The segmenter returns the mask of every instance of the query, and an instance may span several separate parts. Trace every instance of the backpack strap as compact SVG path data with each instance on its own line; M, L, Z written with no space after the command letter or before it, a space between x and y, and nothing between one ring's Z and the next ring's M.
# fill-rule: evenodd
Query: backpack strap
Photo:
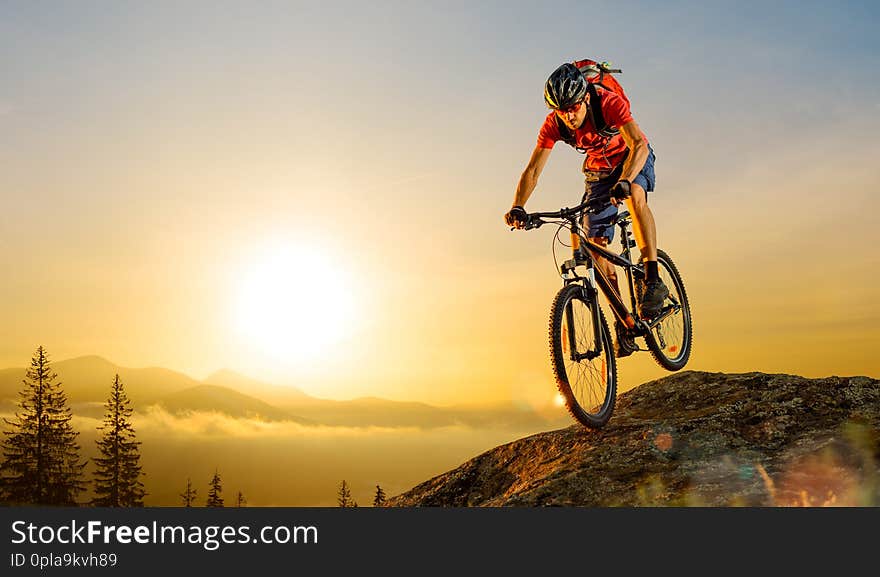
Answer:
M590 104L588 108L593 125L598 133L602 136L608 138L612 137L618 134L619 130L608 125L602 112L601 105L601 97L594 83L588 81L587 86L587 91L590 96ZM604 89L605 87L599 84Z
M586 154L586 149L577 146L574 135L573 133L557 115L554 115L561 140L573 148L578 152L582 154Z

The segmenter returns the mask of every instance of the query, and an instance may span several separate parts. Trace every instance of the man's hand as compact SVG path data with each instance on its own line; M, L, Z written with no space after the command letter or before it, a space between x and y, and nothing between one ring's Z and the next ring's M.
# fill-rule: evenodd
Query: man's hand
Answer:
M528 215L522 206L514 206L504 216L505 223L509 226L518 229L524 228Z
M616 206L631 196L631 183L627 180L620 180L610 189L610 196L612 204Z

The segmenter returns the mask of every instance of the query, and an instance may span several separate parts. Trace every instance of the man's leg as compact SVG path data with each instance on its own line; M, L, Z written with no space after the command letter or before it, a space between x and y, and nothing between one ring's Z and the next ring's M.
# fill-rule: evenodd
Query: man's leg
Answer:
M639 349L633 339L627 332L626 328L615 316L615 356L619 358L628 356ZM603 257L593 255L595 265L605 275L614 291L620 296L620 292L615 265ZM603 237L592 237L588 240L605 247L609 244L609 237L601 236Z
M632 182L631 189L631 195L626 202L634 223L633 231L636 241L641 253L646 272L645 292L642 296L640 306L640 317L647 319L656 316L669 293L668 289L659 278L657 260L657 246L655 220L647 202L647 194L644 188L638 184Z
M625 201L634 222L633 232L644 261L657 261L657 246L655 221L647 202L647 194L643 187L635 183L631 183L631 196Z
M616 268L613 263L602 257L594 255L594 262L601 270L604 275L609 281L612 287L619 297L620 293L616 271ZM589 240L603 247L607 247L609 243L608 237L602 236L600 237L590 237Z

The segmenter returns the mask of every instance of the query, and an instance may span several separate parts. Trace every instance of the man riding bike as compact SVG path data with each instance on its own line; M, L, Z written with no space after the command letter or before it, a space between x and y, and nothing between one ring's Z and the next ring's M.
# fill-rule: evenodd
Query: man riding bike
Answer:
M647 139L632 116L628 99L612 90L602 90L600 102L592 102L594 90L588 90L588 82L577 63L563 63L546 80L543 99L551 110L540 129L537 144L517 185L512 208L504 215L505 223L516 228L523 228L527 214L523 207L534 189L556 141L563 140L586 154L582 169L585 175L586 189L583 200L594 200L591 211L584 214L584 226L593 242L606 247L614 236L614 220L620 203L625 201L633 220L633 231L644 263L646 276L639 314L643 319L650 319L658 314L669 291L658 274L656 231L653 215L647 203L647 192L654 191L654 152ZM623 358L638 349L633 337L619 320L615 324L617 338L616 355ZM615 266L603 258L596 258L597 263L618 293L619 289ZM608 127L594 126L595 118L603 118ZM590 111L591 106L598 106L599 111Z

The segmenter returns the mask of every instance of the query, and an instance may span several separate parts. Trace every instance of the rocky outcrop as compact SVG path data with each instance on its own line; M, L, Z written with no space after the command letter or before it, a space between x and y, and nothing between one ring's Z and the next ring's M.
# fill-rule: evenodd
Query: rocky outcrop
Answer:
M456 468L389 499L389 506L407 507L526 506L636 507L641 506L880 506L880 381L865 377L830 377L813 379L790 375L757 373L733 374L685 371L642 385L619 396L613 416L603 430L590 430L579 425L526 437L485 452Z

